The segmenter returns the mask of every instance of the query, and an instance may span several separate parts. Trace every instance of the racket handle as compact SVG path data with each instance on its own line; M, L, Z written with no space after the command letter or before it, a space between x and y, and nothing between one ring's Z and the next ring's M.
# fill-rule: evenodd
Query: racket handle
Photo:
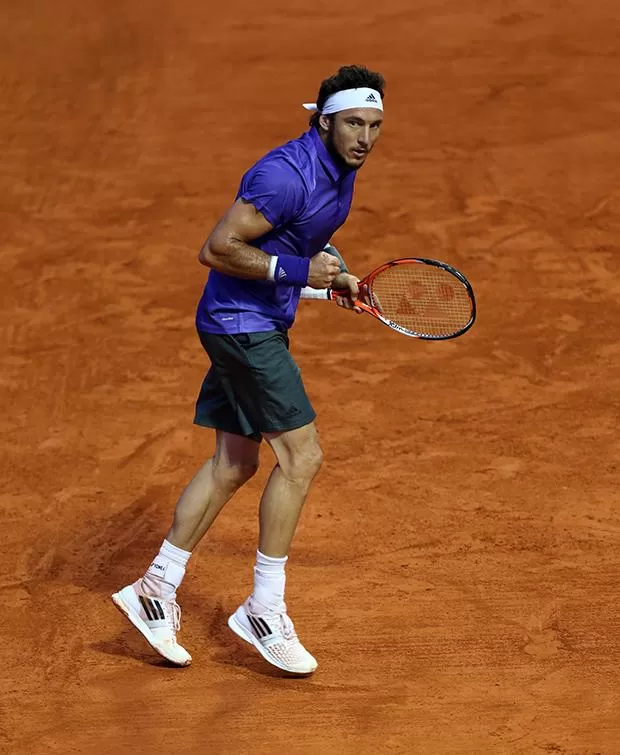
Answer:
M305 299L310 299L331 300L330 289L315 289L309 286L307 286L302 288L300 294L300 298Z

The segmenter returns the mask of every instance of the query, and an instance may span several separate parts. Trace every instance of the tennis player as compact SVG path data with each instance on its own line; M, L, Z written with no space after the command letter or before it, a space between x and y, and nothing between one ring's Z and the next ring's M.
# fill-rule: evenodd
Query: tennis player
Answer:
M243 176L235 201L212 230L198 257L211 270L196 315L198 334L211 363L196 403L195 423L216 429L216 451L185 488L178 502L170 530L144 576L113 595L113 601L160 654L180 667L191 664L191 656L177 641L181 612L175 599L192 552L232 495L257 472L261 439L268 442L277 460L261 497L259 512L259 536L252 593L228 620L229 627L274 666L295 674L309 674L318 667L315 658L301 645L285 603L285 567L298 520L310 486L321 465L322 454L315 424L315 413L306 393L300 372L289 351L288 335L300 297L321 298L331 286L349 292L338 303L352 309L358 294L358 278L349 273L339 253L328 242L349 214L357 171L363 165L379 137L383 118L384 78L362 66L345 66L321 84L316 104L303 105L313 111L308 132L266 154Z

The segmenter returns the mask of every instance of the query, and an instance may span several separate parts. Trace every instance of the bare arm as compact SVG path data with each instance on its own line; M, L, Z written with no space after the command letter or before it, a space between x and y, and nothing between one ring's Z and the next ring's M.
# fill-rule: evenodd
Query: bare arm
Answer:
M250 203L239 198L218 222L200 251L198 258L201 263L219 272L246 279L263 280L268 279L269 265L272 256L253 246L250 242L268 233L273 227L259 211ZM341 270L338 258L322 250L312 257L309 264L307 284L316 288L328 288Z
M199 261L206 266L223 273L241 278L263 280L267 278L270 256L249 243L269 232L273 227L266 218L251 204L239 198L217 223L199 253Z

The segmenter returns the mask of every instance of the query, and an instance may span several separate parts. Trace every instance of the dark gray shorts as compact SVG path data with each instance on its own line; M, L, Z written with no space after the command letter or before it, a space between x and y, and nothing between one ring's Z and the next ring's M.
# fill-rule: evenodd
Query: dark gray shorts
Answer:
M229 335L219 335L198 331L201 342L211 361L211 366L204 380L197 400L194 423L249 437L260 442L263 433L283 432L301 427L313 421L316 415L305 391L300 372L289 351L288 334L277 331Z

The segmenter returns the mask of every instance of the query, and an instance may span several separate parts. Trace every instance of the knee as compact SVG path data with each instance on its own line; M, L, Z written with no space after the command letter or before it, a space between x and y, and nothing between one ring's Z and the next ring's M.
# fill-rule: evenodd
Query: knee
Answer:
M296 481L309 481L318 473L323 461L323 453L318 440L314 439L304 444L289 454L286 459L280 461L280 465L285 475L289 478Z
M235 490L241 487L255 475L259 466L257 461L255 462L238 462L233 464L223 465L218 465L216 471L216 475L218 482L223 486Z

